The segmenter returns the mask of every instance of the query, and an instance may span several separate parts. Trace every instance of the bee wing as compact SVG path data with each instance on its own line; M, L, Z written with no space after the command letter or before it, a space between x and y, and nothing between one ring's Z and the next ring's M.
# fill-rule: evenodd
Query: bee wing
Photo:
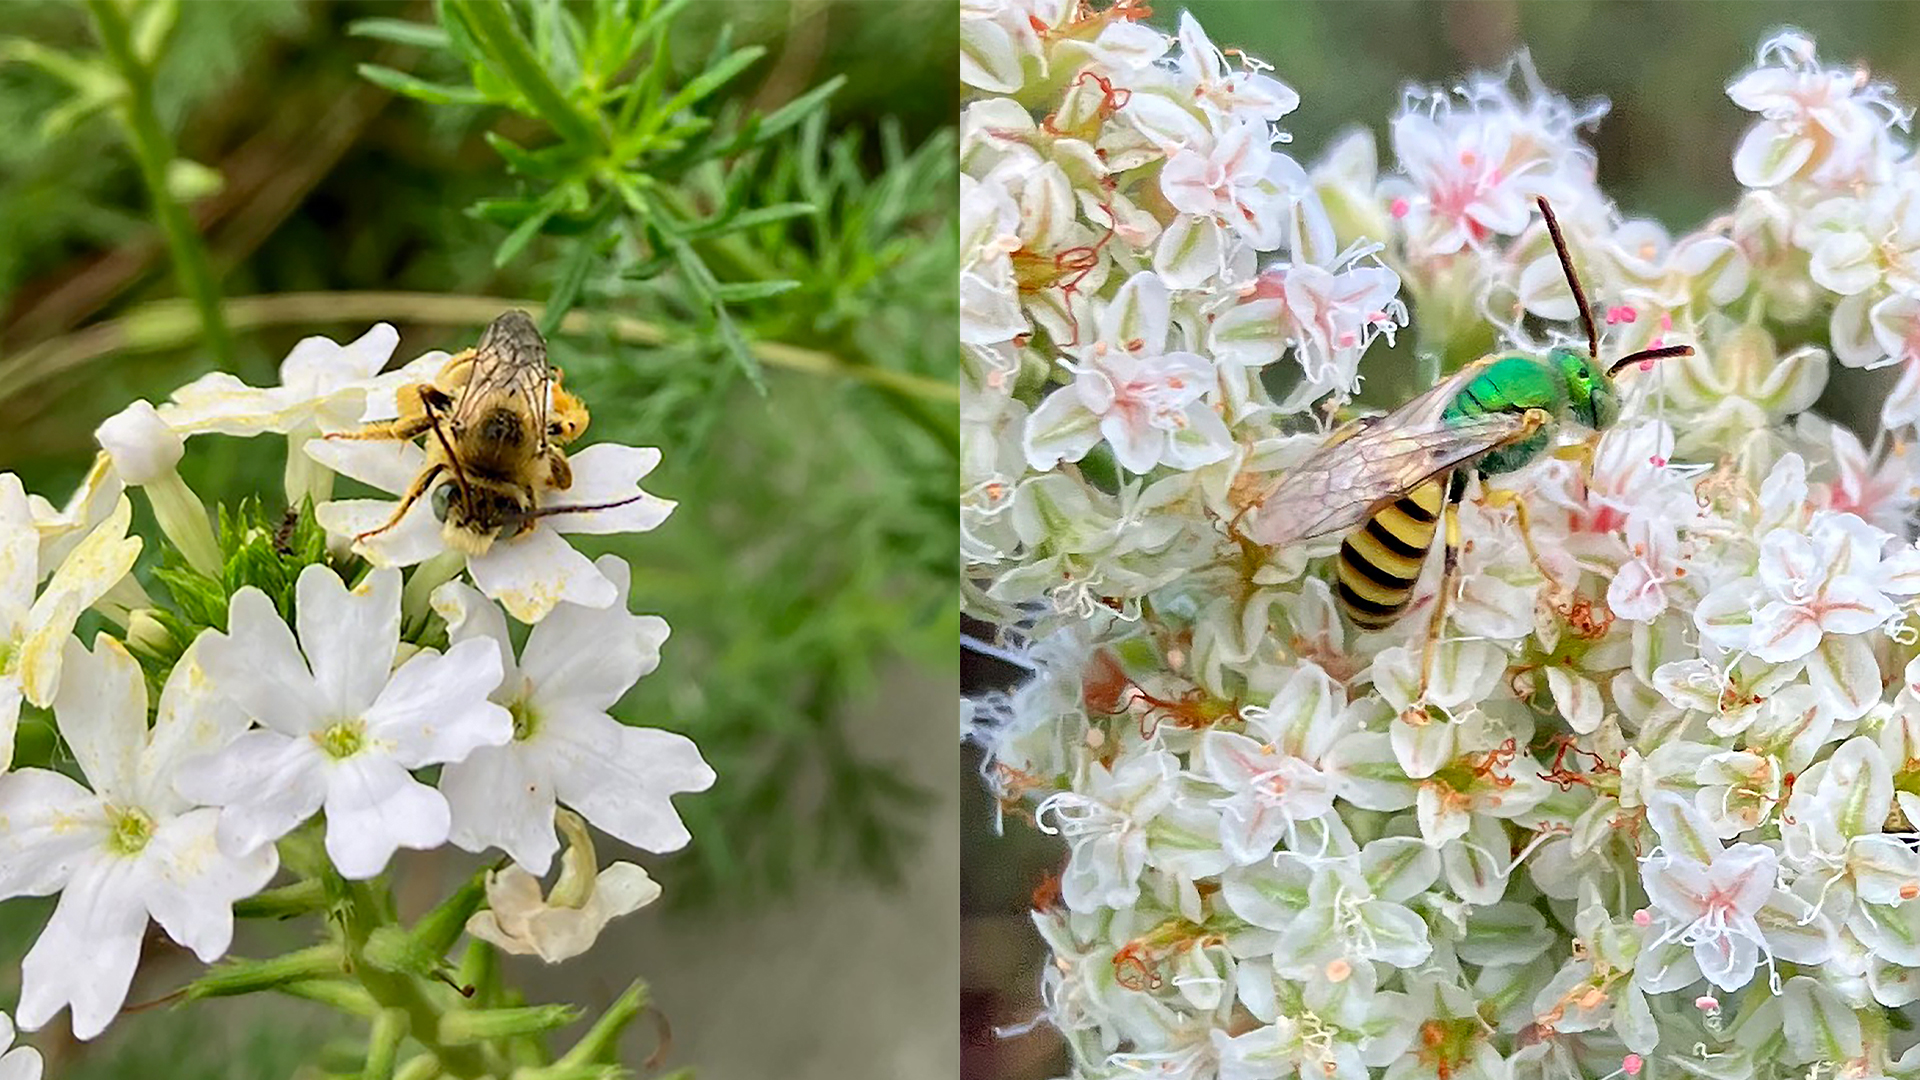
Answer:
M491 348L482 351L474 360L475 367L470 380L457 399L451 416L458 426L488 403L498 401L502 395L516 395L521 398L526 414L532 418L536 437L544 444L547 420L550 374L543 349Z
M1531 425L1525 413L1493 413L1448 422L1441 413L1476 367L1471 366L1392 413L1344 428L1299 466L1287 473L1263 500L1247 535L1268 547L1308 541L1348 531L1417 485L1527 433Z

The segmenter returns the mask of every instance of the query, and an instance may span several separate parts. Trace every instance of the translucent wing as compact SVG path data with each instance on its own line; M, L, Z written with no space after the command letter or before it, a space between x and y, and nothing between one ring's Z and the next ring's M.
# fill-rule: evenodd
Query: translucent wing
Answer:
M1269 547L1297 543L1347 532L1420 483L1525 435L1535 427L1524 412L1500 412L1450 422L1441 415L1461 386L1479 372L1474 364L1393 412L1343 429L1299 466L1287 473L1260 504L1246 535Z
M503 395L516 395L523 401L526 415L532 418L535 436L543 446L546 437L550 374L545 346L531 320L521 312L509 312L491 324L476 347L472 374L457 401L451 416L457 426Z

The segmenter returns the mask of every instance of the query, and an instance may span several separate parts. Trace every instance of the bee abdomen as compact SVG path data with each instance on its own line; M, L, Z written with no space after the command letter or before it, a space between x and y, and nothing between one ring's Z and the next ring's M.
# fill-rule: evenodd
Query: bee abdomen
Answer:
M1345 537L1336 563L1338 600L1349 621L1363 630L1381 629L1394 623L1407 609L1435 535L1438 518L1444 499L1444 483L1436 479L1413 489Z

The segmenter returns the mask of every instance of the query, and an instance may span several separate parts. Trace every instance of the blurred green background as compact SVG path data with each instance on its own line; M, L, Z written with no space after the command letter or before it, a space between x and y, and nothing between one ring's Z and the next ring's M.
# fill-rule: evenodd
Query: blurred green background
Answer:
M721 776L713 791L676 800L696 839L675 857L637 857L668 889L661 907L627 918L590 957L559 968L515 967L535 999L604 1006L635 974L649 978L674 1038L662 1061L713 1078L930 1076L953 1067L957 943L953 713L954 253L956 5L946 1L693 0L672 19L661 64L640 53L611 79L659 79L669 94L699 77L727 47L765 52L685 115L714 122L684 136L695 151L838 80L822 111L752 151L676 152L578 166L631 181L686 222L781 204L808 208L737 232L695 235L663 262L663 237L617 200L565 205L517 243L515 226L564 185L510 172L495 139L526 149L554 144L551 126L527 112L472 100L470 72L428 34L365 33L368 18L434 26L428 2L184 2L152 65L152 112L178 152L175 196L204 244L234 341L231 370L262 386L297 339L317 333L348 341L383 319L401 330L395 365L428 350L465 348L506 301L570 299L582 326L550 337L551 354L594 413L586 440L661 446L665 460L645 486L681 506L655 533L583 543L634 564L634 608L664 615L674 628L661 665L617 710L625 720L690 733ZM78 2L0 3L0 465L59 504L91 459L94 425L135 398L154 399L215 366L116 110L83 108L106 67L94 21ZM249 999L125 1017L94 1045L64 1041L65 1018L33 1037L58 1077L268 1078L286 1076L344 1032L319 1006ZM192 442L181 471L211 501L259 491L277 515L283 441L206 438ZM402 859L397 885L404 915L480 863L451 850ZM49 904L0 904L0 1004L12 1007L18 964ZM156 932L132 1003L176 987L196 966ZM422 103L362 74L365 64L459 91L450 103ZM235 953L262 956L304 930L249 927ZM537 28L556 4L518 5L519 21ZM636 1066L657 1034L643 1023L630 1036ZM636 856L607 841L601 861ZM561 48L555 81L575 74Z
M1193 0L1156 6L1152 25L1172 34L1182 9L1193 12L1217 47L1242 49L1276 67L1272 74L1301 93L1302 104L1281 123L1295 138L1288 152L1309 168L1340 132L1361 125L1375 133L1383 173L1393 166L1386 128L1408 84L1451 89L1471 70L1499 71L1524 46L1547 86L1577 101L1605 97L1612 108L1586 140L1597 150L1600 185L1628 217L1653 217L1675 232L1692 228L1738 197L1729 162L1740 137L1756 118L1728 101L1725 86L1752 64L1760 42L1781 27L1794 26L1813 35L1823 64L1859 67L1905 91L1903 102L1920 102L1920 54L1908 46L1920 38L1920 4L1901 2L1800 3L1742 0ZM1048 1028L1009 1040L993 1036L993 1026L1021 1023L1034 1015L1043 948L1025 918L1032 888L1065 861L1059 844L1010 815L1005 838L992 835L992 805L974 771L976 754L969 748L963 775L963 947L965 1075L976 1080L1058 1076L1066 1061ZM1828 416L1871 423L1892 373L1837 369L1818 410ZM969 656L962 682L975 691L1001 684L1017 673ZM1408 361L1407 339L1397 356L1376 345L1368 365Z

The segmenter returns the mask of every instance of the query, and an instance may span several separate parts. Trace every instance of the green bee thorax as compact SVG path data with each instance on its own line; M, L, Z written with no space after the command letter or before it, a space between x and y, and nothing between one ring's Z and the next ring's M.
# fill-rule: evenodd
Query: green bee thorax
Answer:
M1462 384L1441 415L1446 422L1459 423L1490 413L1542 409L1560 423L1575 423L1597 430L1611 425L1618 418L1619 404L1610 379L1594 362L1575 350L1555 349L1545 359L1523 355L1506 355L1485 363ZM1551 443L1558 424L1549 424L1527 439L1490 451L1475 464L1482 474L1497 474L1516 470L1538 457Z

